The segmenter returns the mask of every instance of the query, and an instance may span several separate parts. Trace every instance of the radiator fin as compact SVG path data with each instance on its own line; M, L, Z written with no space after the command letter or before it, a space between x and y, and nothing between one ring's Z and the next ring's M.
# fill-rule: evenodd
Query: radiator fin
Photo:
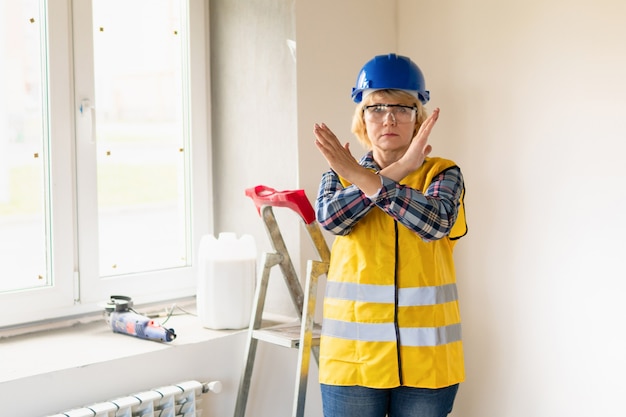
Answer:
M192 380L158 388L110 400L48 416L49 417L200 417L202 410L197 409L201 401L201 394L208 391L204 384Z

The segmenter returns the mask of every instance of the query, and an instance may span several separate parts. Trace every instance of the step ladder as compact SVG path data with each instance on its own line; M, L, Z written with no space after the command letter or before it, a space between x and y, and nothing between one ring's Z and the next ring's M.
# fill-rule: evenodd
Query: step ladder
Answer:
M319 365L319 338L321 326L314 322L318 278L328 272L330 252L315 217L314 211L303 190L280 191L261 185L246 190L246 195L253 199L258 212L263 221L274 251L262 254L261 263L245 353L246 361L240 384L235 408L234 417L244 417L249 393L257 346L259 340L290 348L297 348L298 352L293 409L292 417L303 417L311 352ZM308 260L305 285L303 290L285 244L273 211L273 207L283 207L295 211L302 219L320 257L320 261ZM270 272L274 266L279 266L300 322L293 325L282 325L262 327L262 318Z

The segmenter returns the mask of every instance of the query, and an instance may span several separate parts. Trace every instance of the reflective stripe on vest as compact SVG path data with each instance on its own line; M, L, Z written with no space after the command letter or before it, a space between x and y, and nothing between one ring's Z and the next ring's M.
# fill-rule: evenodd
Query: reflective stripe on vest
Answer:
M360 284L345 282L333 282L326 283L326 297L331 298L360 302L385 303L395 303L395 287L392 285L380 285ZM455 301L459 298L456 285L455 283L439 286L400 288L398 291L398 306L402 307L435 305Z
M360 323L350 322L328 319L324 319L322 326L322 334L326 336L369 342L396 342L396 332L394 323ZM419 347L443 345L461 340L461 323L440 327L424 327L400 328L400 338L402 346L412 346Z

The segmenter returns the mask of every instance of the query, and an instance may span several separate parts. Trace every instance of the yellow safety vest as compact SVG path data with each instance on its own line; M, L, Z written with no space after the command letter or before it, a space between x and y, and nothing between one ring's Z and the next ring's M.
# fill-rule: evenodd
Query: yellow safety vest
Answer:
M464 378L464 363L453 253L454 242L467 232L462 197L458 217L450 234L440 240L425 242L416 234L376 207L363 217L348 235L336 237L333 244L324 300L324 314L320 351L319 378L321 383L333 385L356 385L377 388L392 388L400 385L427 388L440 388L462 382ZM399 182L424 192L436 175L455 165L452 161L439 158L428 158L423 166Z

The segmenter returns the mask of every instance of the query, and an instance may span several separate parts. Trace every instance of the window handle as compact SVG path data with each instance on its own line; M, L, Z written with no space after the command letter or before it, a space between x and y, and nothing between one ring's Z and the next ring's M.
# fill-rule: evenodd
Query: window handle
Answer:
M88 99L82 99L79 109L82 117L89 117L89 121L91 128L91 133L90 142L95 144L96 140L96 127L95 122L96 118L95 107L91 105L90 100Z

